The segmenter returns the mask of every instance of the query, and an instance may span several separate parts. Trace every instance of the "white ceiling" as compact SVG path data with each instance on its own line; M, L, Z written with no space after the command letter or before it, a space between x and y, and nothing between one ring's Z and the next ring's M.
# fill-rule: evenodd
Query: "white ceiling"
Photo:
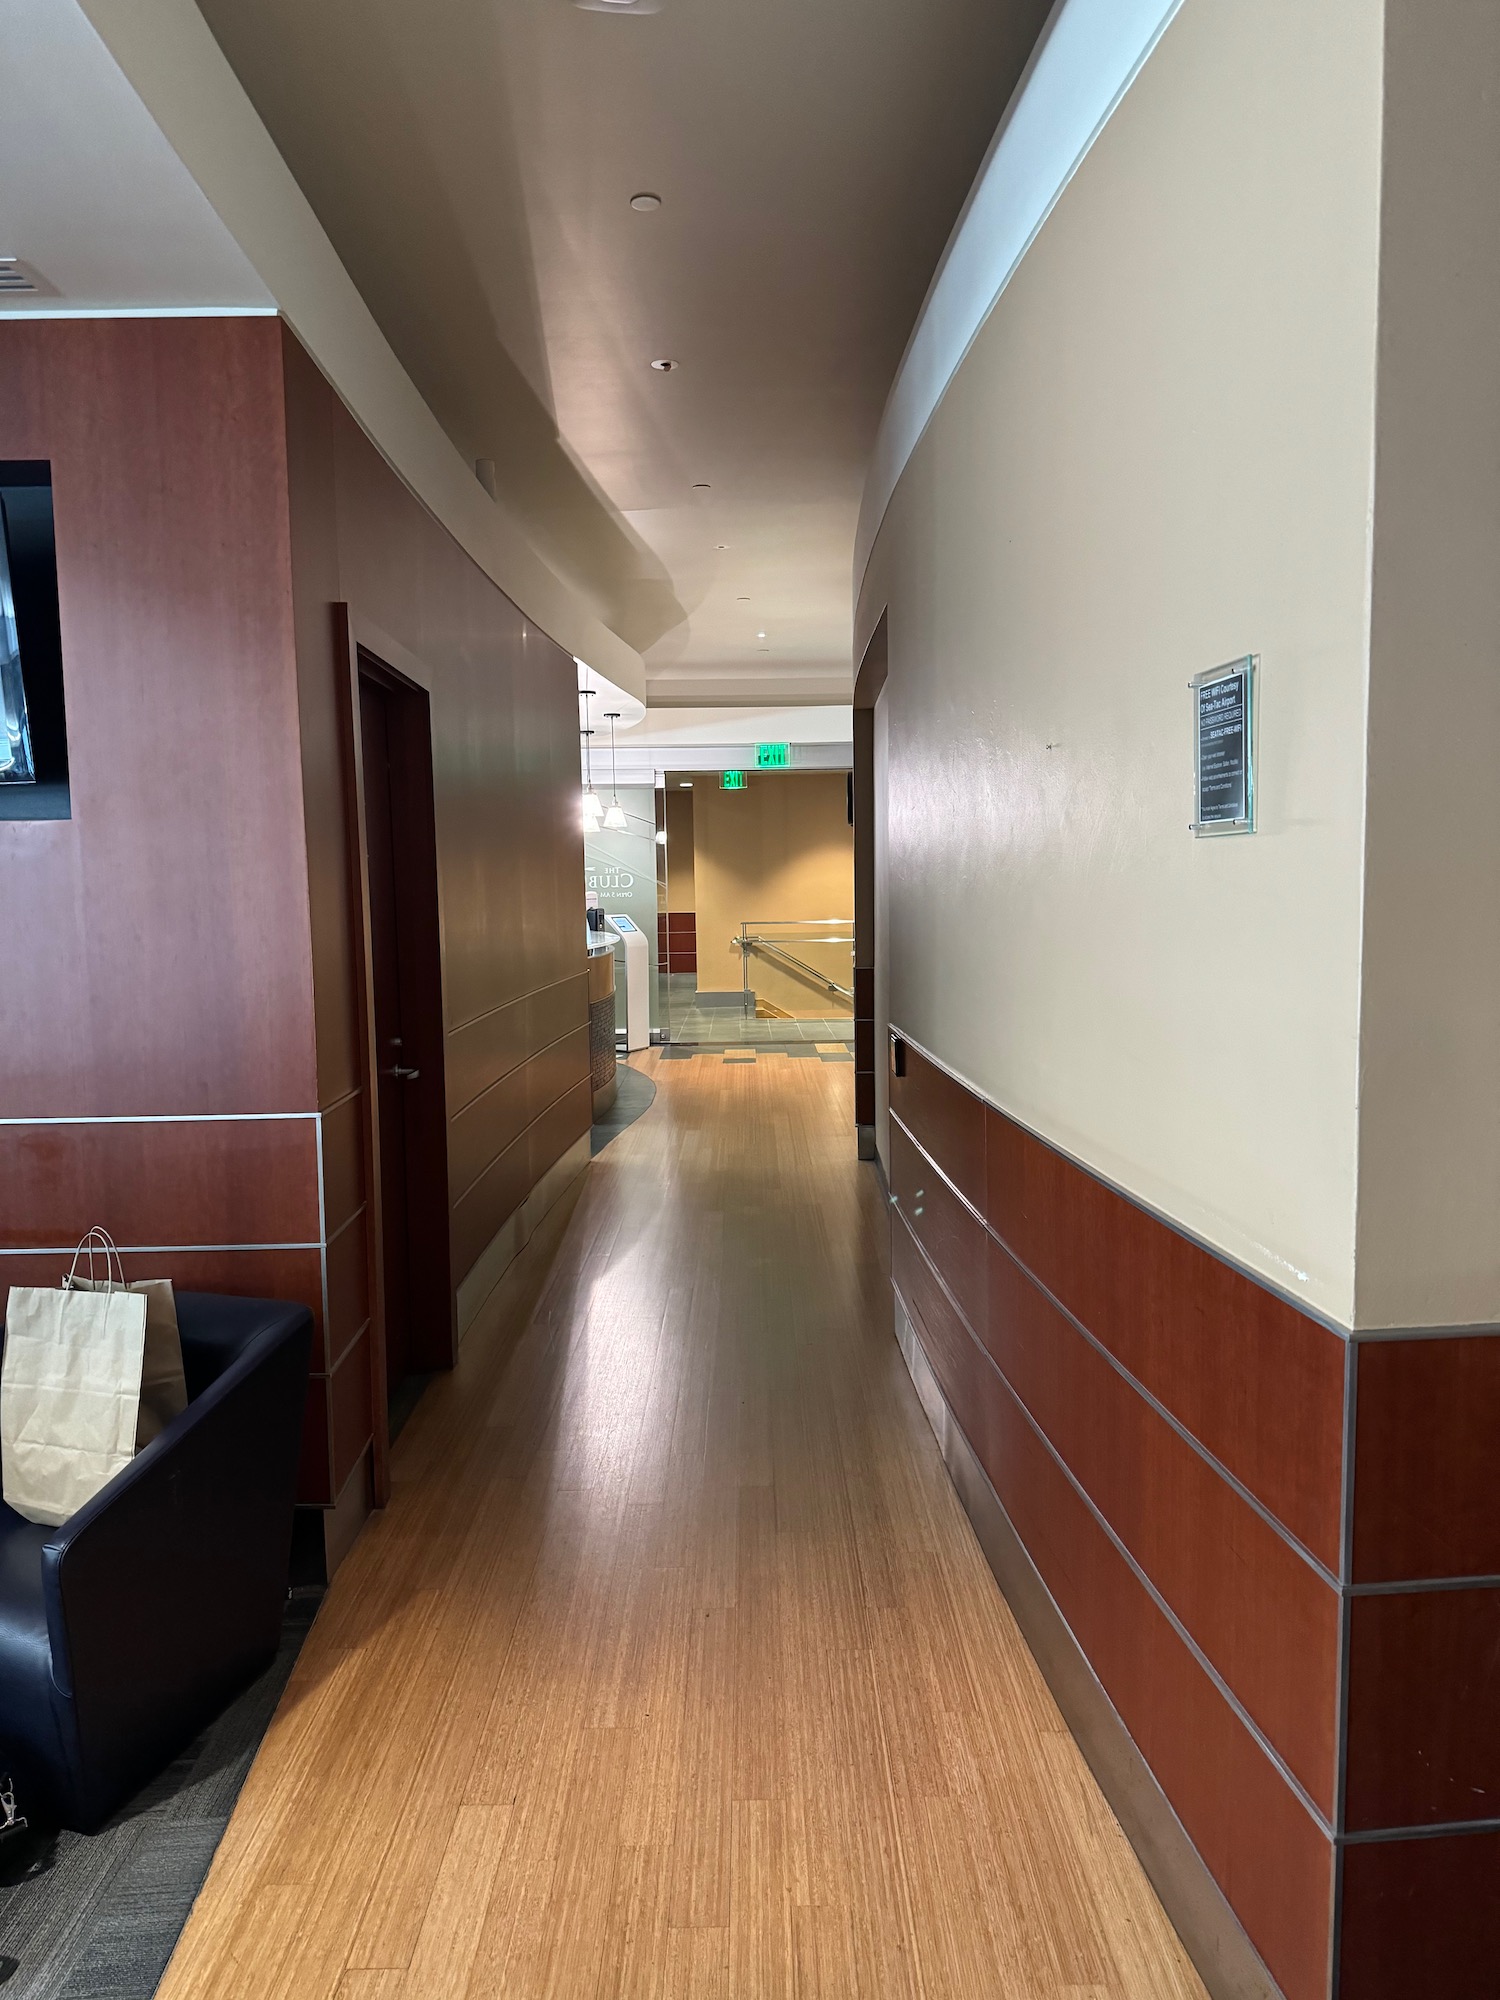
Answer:
M0 118L0 256L14 256L34 266L49 289L0 298L0 313L119 310L274 311L276 302L80 11L61 0L4 0L0 8L0 66L5 106Z
M500 490L545 558L645 660L651 702L847 699L851 675L851 562L861 490L881 409L938 257L1049 7L1035 0L666 0L648 15L537 0L198 0L202 12L396 353L465 457L494 460ZM663 197L658 212L633 213L628 197L646 189ZM680 364L668 375L649 368L658 355Z

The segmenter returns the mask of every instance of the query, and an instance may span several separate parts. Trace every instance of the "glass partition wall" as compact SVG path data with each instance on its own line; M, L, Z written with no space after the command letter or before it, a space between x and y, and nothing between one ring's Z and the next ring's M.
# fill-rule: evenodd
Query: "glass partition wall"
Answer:
M763 914L756 898L779 892L806 910L809 896L852 905L852 850L847 858L816 828L806 840L815 865L793 852L791 865L765 866L757 849L757 815L720 799L721 773L658 772L656 793L658 1014L663 1042L677 1049L784 1049L789 1053L853 1049L853 915ZM810 791L801 773L775 777L754 774L751 779L779 829L808 803ZM836 805L843 795L843 773L819 773ZM735 853L741 827L746 851ZM804 788L778 796L779 786Z
M585 887L597 895L599 907L608 915L627 917L646 937L650 947L657 936L658 893L655 795L650 787L622 785L611 796L623 809L624 827L585 830ZM657 978L649 978L650 1024L653 1040L658 1039L662 1021ZM618 1032L624 1032L627 986L623 964L617 966L616 1003ZM653 950L648 957L649 966L655 963Z

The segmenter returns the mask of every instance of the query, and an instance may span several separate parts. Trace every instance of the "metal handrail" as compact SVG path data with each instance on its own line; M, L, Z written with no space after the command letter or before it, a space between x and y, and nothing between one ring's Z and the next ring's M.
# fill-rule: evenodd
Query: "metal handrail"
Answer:
M817 968L788 950L776 940L751 934L751 919L742 924L740 936L731 940L731 945L738 944L742 954L743 1011L748 1014L751 1003L749 983L749 953L752 948L775 954L828 992L853 1003L853 991L830 979ZM762 923L823 925L842 924L848 926L848 935L829 938L798 938L798 942L854 945L854 937L849 920L835 918L798 920L757 920Z
M750 919L742 920L742 932L750 928L762 926L778 926L789 927L794 925L839 926L852 930L854 919L832 916L803 919Z

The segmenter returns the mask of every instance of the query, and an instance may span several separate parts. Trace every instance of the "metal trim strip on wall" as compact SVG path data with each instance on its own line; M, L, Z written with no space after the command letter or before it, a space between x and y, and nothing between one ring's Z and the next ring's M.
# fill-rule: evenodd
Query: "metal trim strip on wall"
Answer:
M943 1292L965 1332L1042 1445L1168 1623L1326 1839L1334 1841L1334 1826L1303 1784L1108 1519L969 1324L939 1271L902 1216L912 1243ZM891 1285L913 1325L918 1322L893 1277Z
M949 1406L898 1292L893 1289L897 1342L954 1487L988 1565L1064 1718L1213 2000L1283 2000L1283 1994L1186 1831L1042 1577Z

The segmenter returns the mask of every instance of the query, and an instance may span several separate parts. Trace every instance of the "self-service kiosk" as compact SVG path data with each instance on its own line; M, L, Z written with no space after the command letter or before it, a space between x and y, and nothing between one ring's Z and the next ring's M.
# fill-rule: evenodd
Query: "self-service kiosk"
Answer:
M650 983L652 972L647 937L629 916L603 912L604 931L614 939L618 995L622 998L617 1014L617 1024L623 1023L626 1049L631 1052L649 1047L650 1041Z

